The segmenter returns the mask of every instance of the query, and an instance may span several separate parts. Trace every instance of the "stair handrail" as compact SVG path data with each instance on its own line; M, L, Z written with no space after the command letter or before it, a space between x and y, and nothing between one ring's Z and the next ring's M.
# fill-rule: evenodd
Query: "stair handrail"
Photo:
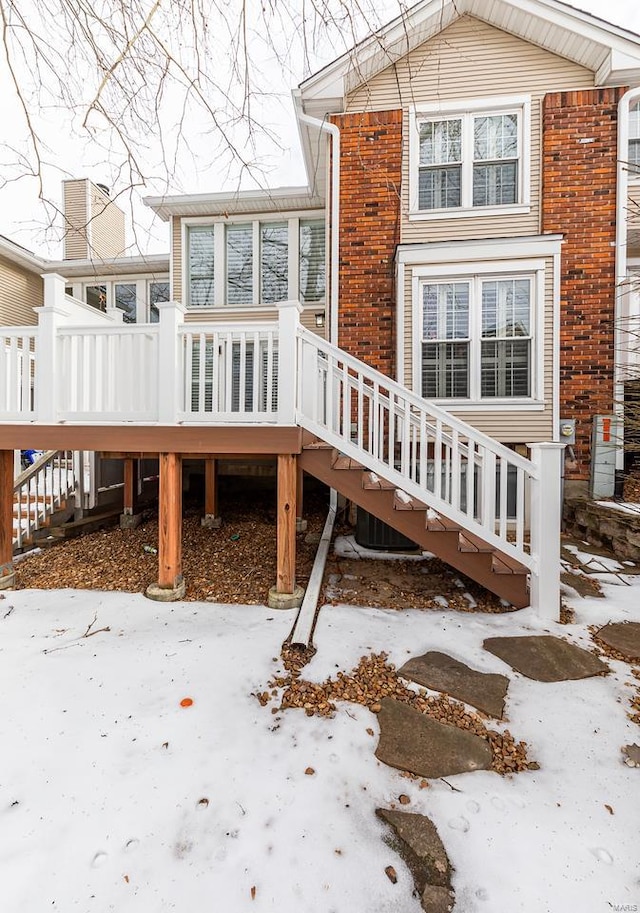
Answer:
M525 515L530 511L531 484L540 482L540 468L537 463L519 454L440 407L425 399L299 324L298 329L298 376L296 415L298 423L371 470L380 473L400 489L508 556L531 569L536 557L525 535ZM377 396L376 406L388 409L394 428L394 445L391 451L383 441L382 451L358 444L362 432L357 428L354 439L351 428L353 399L357 400L360 410L365 397L374 397L376 388L383 388L386 404ZM336 392L329 386L322 392L328 399L337 397L340 414L320 416L318 412L318 378L321 371L332 371ZM415 442L421 429L425 435L425 451L429 445L433 451L433 491L425 485L427 460L423 457L423 485L418 478ZM517 474L516 516L512 521L507 515L507 472L511 465ZM402 451L409 451L409 458L399 469L395 455L397 418L403 423L403 440L399 442ZM447 453L449 482L442 482L442 456L436 458L436 450ZM461 467L465 463L478 469L467 473L465 482L461 484ZM316 353L315 367L309 364L309 349ZM358 413L355 425L362 424L367 417ZM482 499L478 517L473 502ZM466 485L467 502L464 510L462 490ZM406 444L406 428L414 439ZM321 366L318 361L318 352L326 359Z
M21 549L25 543L31 540L34 533L42 528L46 521L78 488L83 470L82 451L50 450L44 452L36 461L16 477L13 488L15 521L17 528L13 543L14 549Z

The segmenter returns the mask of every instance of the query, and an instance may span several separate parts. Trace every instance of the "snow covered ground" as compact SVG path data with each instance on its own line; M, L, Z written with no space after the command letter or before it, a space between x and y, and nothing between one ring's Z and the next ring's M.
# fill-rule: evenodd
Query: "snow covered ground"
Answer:
M640 910L640 771L622 764L621 745L640 741L640 729L626 718L634 680L627 665L611 661L611 676L559 684L529 682L480 647L485 636L550 631L588 646L587 624L639 617L640 581L608 575L607 599L574 599L576 625L541 624L529 610L506 616L330 607L322 610L316 637L318 652L304 673L314 681L353 667L363 653L386 650L395 664L429 649L441 649L479 669L510 675L506 725L517 739L524 739L542 769L504 778L486 771L436 781L426 790L374 758L376 718L361 706L342 704L334 719L309 718L296 709L274 715L254 697L280 667L279 648L292 623L291 613L250 607L189 603L160 605L137 595L72 591L8 591L0 602L0 905L1 913L175 911L183 913L272 913L419 913L408 870L382 840L384 830L373 811L408 793L412 802L403 808L432 817L455 867L456 913L602 913ZM395 886L384 873L389 864L399 873Z

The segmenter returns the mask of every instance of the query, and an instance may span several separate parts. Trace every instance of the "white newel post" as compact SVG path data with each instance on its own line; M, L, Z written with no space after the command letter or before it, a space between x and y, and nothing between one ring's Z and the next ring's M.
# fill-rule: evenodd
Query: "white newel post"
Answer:
M176 424L178 411L182 411L181 400L183 392L182 363L182 352L180 346L179 329L183 322L186 308L182 303L175 301L158 302L159 318L158 363L158 422L165 424Z
M530 507L530 524L531 552L533 560L531 579L531 604L539 616L558 622L560 609L560 536L562 509L562 495L561 472L564 443L532 443L527 445L531 453L531 459L538 469L538 477L531 480Z
M56 423L58 419L58 407L57 396L60 385L60 379L58 375L58 340L57 333L58 327L65 323L68 315L65 299L65 288L66 280L57 273L43 275L44 297L44 305L34 309L38 316L38 335L36 345L35 384L35 407L38 422L48 424Z
M296 399L298 382L297 361L297 330L299 323L299 317L303 309L299 301L287 301L278 305L278 423L285 425L294 425L296 420Z

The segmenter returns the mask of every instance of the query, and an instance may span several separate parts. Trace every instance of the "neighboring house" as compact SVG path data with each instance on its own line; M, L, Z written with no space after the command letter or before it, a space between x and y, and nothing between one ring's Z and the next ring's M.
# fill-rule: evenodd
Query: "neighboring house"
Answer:
M36 421L67 421L66 434L102 449L108 432L73 430L103 414L115 423L110 451L159 453L161 478L159 596L173 599L182 592L179 537L179 483L183 455L270 454L278 457L279 497L278 577L274 599L295 596L295 468L315 475L518 606L532 602L554 615L558 605L560 466L563 443L571 444L564 490L587 491L596 456L608 481L623 464L615 424L628 374L629 335L638 317L638 295L627 279L640 251L637 229L627 215L636 197L640 138L640 80L640 37L556 1L425 0L301 84L293 96L310 186L264 192L155 197L146 201L171 227L171 304L161 305L159 330L126 337L144 365L135 402L106 392L119 382L97 337L89 344L68 328L69 353L92 351L102 381L81 407L69 392L72 370L57 401L45 396ZM599 428L604 449L591 450L595 415L605 417ZM110 357L125 351L122 330ZM52 280L51 301L61 293Z
M0 327L37 325L37 309L44 305L44 276L53 272L65 277L65 292L74 299L126 323L158 322L157 302L169 300L169 259L167 255L125 256L125 214L110 197L107 188L85 179L63 181L63 235L64 257L60 261L37 256L9 239L0 236ZM95 461L91 455L85 462L87 466L86 506L94 506L110 498L107 492L123 484L122 466L111 461Z

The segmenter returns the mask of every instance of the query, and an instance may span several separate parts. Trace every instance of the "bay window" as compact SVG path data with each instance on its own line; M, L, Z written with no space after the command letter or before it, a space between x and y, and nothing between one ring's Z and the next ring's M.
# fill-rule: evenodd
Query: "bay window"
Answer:
M239 307L259 305L273 305L286 300L298 300L308 303L324 303L326 278L324 219L294 217L246 222L226 220L210 224L186 224L184 239L185 299L188 307Z

